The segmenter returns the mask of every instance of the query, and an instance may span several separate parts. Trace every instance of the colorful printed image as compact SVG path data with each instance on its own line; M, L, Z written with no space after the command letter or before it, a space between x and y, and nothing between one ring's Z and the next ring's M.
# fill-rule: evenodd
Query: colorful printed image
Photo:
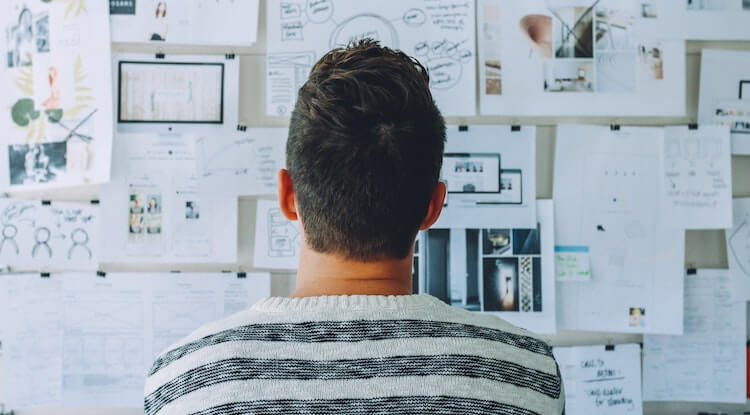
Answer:
M149 40L162 42L166 41L169 28L167 17L167 1L157 1L154 12L154 19L151 24Z
M518 258L512 257L507 258L486 258L483 260L484 278L484 296L483 307L484 311L519 311L518 270Z
M134 235L159 235L162 231L162 219L161 194L156 194L142 193L135 190L132 186L129 198L129 234Z
M200 213L197 202L193 201L185 201L185 219L190 220L196 220L200 219Z
M9 159L10 181L11 185L18 185L48 183L53 182L66 171L67 142L62 140L61 142L45 143L26 145L12 145L8 146Z
M646 313L645 308L631 307L629 310L629 327L636 328L646 328Z

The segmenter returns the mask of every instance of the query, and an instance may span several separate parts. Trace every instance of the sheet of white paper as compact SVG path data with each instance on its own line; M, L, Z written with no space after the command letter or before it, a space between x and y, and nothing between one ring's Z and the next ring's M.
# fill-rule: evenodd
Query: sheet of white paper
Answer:
M112 141L112 86L110 76L110 45L107 4L101 1L91 2L84 7L68 2L7 0L0 5L0 23L7 36L7 57L0 66L0 105L4 114L0 119L0 130L4 134L0 151L0 159L6 162L0 172L0 187L6 191L33 190L106 182L110 176L110 160Z
M139 0L109 0L112 42L162 43L197 45L251 46L256 40L258 25L258 0L201 0L179 1Z
M587 281L591 279L591 265L589 247L585 246L555 246L555 256L556 278L559 281Z
M736 277L734 281L738 298L750 300L750 198L738 198L733 200L734 218L732 228L725 231L727 246L727 253L729 268Z
M443 115L474 115L476 106L475 85L476 76L475 49L475 14L474 1L456 0L409 0L382 2L339 0L312 1L292 0L283 2L273 1L267 3L267 42L266 109L269 116L288 116L293 108L299 87L306 81L311 66L329 50L365 38L379 40L383 46L399 49L416 58L429 70L432 93Z
M236 130L238 123L239 85L239 59L218 55L166 55L162 58L143 54L115 54L112 58L113 66L112 81L117 92L117 132L130 132L176 134L198 134L204 132L211 134L224 133Z
M299 253L301 237L298 221L293 222L286 219L280 209L277 200L257 200L257 206L255 232L254 259L254 267L262 269L285 269L290 270L297 269L299 264Z
M100 216L99 206L95 204L68 202L43 202L36 200L0 199L0 262L16 268L34 270L56 269L69 270L94 270L98 268Z
M727 112L735 108L744 113L746 107L750 102L750 62L750 52L740 51L728 51L704 49L702 53L700 80L698 121L702 124L709 124L716 123L719 110ZM750 155L750 134L747 134L749 125L747 125L740 119L741 124L732 126L732 154ZM725 107L726 103L730 103L729 108ZM747 112L743 118L747 118Z
M652 33L656 25L643 13L641 1L603 0L576 1L564 0L529 0L521 1L479 0L477 5L480 102L480 114L522 116L569 116L580 115L603 116L680 116L685 114L685 42L681 40L661 40Z
M724 229L730 227L732 222L732 200L731 145L729 129L725 126L701 125L698 129L692 130L685 126L666 127L662 150L662 161L663 165L662 180L661 206L665 226L680 229Z
M471 126L463 132L459 126L448 126L441 178L448 189L445 206L434 228L534 228L536 223L536 129L532 126L524 126L515 132L511 126Z
M59 274L44 279L37 274L12 274L0 275L0 289L6 292L7 302L0 303L0 323L3 327L2 362L3 376L5 380L3 393L7 410L32 407L59 407L62 402L63 317L61 295L62 279Z
M15 274L0 277L0 287L12 301L0 304L4 336L3 373L15 380L5 391L9 409L36 407L70 407L81 408L142 407L143 382L154 357L165 348L210 321L216 320L247 308L261 298L270 295L270 275L266 273L241 274L229 273L172 274L114 273L99 276L94 273L68 273L42 278L37 274Z
M552 200L538 200L537 205L538 225L532 228L480 229L468 229L460 228L427 230L421 237L421 247L417 248L417 267L420 271L418 292L428 293L453 306L472 311L480 311L495 314L512 323L528 330L539 333L552 333L556 332L555 307L554 245L553 204ZM418 259L425 258L426 262L420 266Z
M746 403L746 300L733 295L733 278L738 278L731 271L722 269L711 270L701 269L695 274L685 275L685 328L683 336L644 335L643 378L644 401L688 401Z
M565 409L568 414L584 414L631 415L642 414L640 348L639 344L623 344L614 346L614 350L607 350L605 346L554 347L553 353L558 362L564 385L566 402Z
M199 192L196 168L195 140L192 136L144 134L119 134L117 139L112 183L102 186L101 191L104 230L109 237L104 260L113 262L214 263L235 263L237 256L237 223L238 209L236 197L207 195Z
M241 132L210 135L199 137L196 142L199 182L199 188L202 193L230 196L253 195L274 195L277 191L277 179L279 170L285 167L285 148L288 129L284 128L252 128Z
M684 249L684 231L662 229L663 216L654 205L660 194L660 158L663 129L628 127L615 131L603 126L559 125L557 131L554 185L556 246L586 246L590 247L591 281L582 283L566 282L557 284L558 328L566 330L670 334L681 334L682 328Z

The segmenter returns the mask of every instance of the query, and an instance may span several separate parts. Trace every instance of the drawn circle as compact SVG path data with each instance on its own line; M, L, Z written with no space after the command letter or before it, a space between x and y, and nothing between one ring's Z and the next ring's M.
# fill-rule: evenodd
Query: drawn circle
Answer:
M71 233L71 240L76 244L80 245L84 245L88 243L89 241L89 237L87 232L81 228L75 228Z
M427 19L426 15L424 11L420 9L413 8L406 11L403 16L403 20L406 25L410 27L417 27L421 26L425 23Z
M352 17L341 23L333 32L330 39L330 48L345 47L351 43L367 38L379 41L381 45L397 49L398 47L398 35L395 29L391 23L381 16L373 14L360 14Z
M430 49L428 43L423 41L416 44L414 50L414 55L417 56L427 56L429 52Z
M308 18L310 22L315 23L323 23L327 21L331 18L334 9L333 4L331 0L307 0L306 7L306 13Z
M49 241L51 236L51 233L49 229L44 227L40 227L42 228L37 228L35 232L35 240L39 243L45 243Z
M11 224L7 224L3 226L2 234L5 239L11 239L15 238L16 235L17 237L18 230L16 226Z
M446 57L429 60L426 65L430 78L430 87L434 89L440 90L452 88L460 81L462 74L462 66L459 61Z

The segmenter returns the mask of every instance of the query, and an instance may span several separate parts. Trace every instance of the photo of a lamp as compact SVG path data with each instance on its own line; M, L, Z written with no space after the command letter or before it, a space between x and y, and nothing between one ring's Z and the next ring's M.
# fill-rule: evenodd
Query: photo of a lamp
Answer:
M531 42L532 46L531 54L534 50L545 58L552 58L553 53L552 36L552 30L553 22L550 16L535 14L531 14L523 17L520 21L520 28L523 35Z

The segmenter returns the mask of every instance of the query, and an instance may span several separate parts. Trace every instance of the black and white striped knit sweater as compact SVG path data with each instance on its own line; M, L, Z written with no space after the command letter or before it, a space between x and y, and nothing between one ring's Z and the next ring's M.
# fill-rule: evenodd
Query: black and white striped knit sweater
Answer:
M145 389L145 410L147 414L328 414L466 414L561 415L564 407L563 385L550 347L529 333L493 316L472 313L451 307L428 295L408 296L340 296L297 298L267 298L248 310L201 328L158 357L149 374Z

